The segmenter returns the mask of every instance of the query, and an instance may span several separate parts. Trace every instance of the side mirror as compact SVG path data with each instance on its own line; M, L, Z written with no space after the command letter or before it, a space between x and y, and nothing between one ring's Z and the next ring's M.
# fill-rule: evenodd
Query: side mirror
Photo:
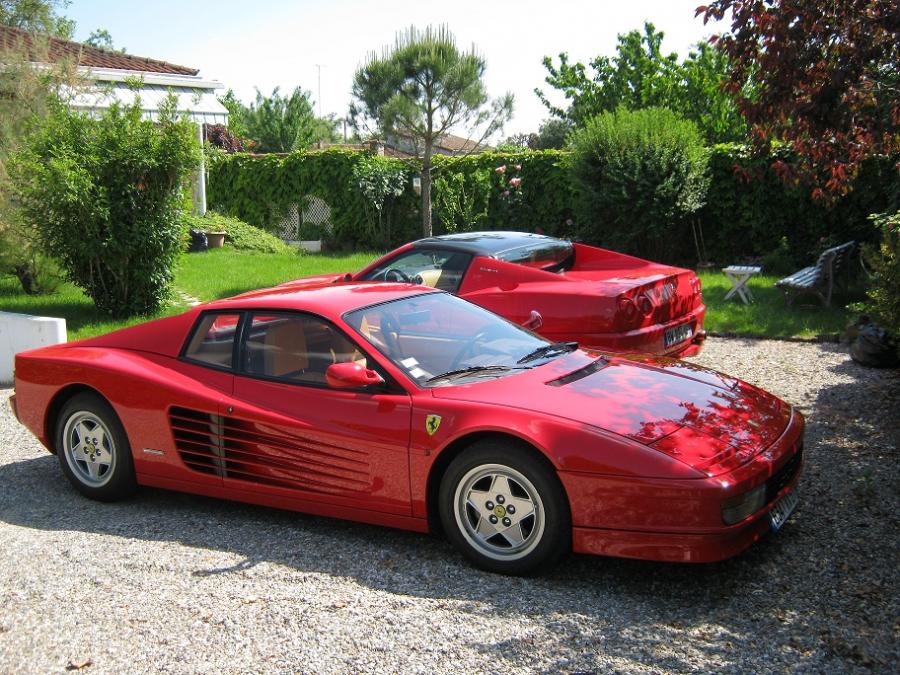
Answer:
M333 364L327 368L325 375L327 384L331 387L337 389L354 389L384 382L383 378L373 370L365 368L357 363L351 361Z
M535 331L539 329L543 326L543 320L541 314L535 310L532 310L529 317L526 321L522 323L522 326L528 329Z

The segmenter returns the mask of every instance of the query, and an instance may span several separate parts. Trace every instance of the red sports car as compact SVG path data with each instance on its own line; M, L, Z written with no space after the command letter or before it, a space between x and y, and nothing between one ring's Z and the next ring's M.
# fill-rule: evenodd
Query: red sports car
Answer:
M623 357L580 349L572 342L551 342L456 296L420 284L324 282L299 289L278 286L199 306L187 312L98 337L17 354L13 412L58 458L67 477L82 494L100 500L120 499L147 485L420 531L442 527L454 544L478 566L504 573L528 573L547 566L569 551L668 561L716 561L732 556L784 523L797 502L796 486L802 464L803 417L791 406L749 384L675 360L648 356Z
M594 247L535 234L496 231L437 236L409 243L386 255L355 274L316 277L292 283L300 284L330 279L413 282L451 292L522 325L527 325L552 341L576 341L582 346L618 352L640 352L681 357L698 354L704 337L703 322L706 308L702 302L701 282L694 272Z

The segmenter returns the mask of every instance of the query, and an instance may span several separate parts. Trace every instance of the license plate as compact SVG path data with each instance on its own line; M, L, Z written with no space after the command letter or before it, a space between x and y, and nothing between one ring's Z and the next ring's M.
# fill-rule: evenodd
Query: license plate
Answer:
M693 337L693 330L691 324L684 324L666 330L664 334L664 347L668 348L673 345Z
M799 501L798 493L795 489L778 500L770 511L768 515L772 532L776 532L782 527L796 507Z

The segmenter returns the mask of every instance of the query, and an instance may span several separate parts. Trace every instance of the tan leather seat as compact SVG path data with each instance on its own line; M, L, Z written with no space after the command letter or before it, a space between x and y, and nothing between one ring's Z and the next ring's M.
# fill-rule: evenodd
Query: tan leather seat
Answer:
M271 327L266 331L264 343L265 347L265 374L271 376L283 376L302 371L309 367L309 362L306 343L306 338L301 321L293 320L287 320L282 323Z

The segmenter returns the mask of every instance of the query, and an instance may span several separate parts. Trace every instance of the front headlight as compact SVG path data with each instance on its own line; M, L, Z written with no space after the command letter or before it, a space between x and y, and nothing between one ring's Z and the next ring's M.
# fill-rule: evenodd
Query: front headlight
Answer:
M766 494L766 487L764 483L749 491L742 494L727 498L722 503L722 517L725 524L730 525L734 524L744 519L754 513L764 505Z

